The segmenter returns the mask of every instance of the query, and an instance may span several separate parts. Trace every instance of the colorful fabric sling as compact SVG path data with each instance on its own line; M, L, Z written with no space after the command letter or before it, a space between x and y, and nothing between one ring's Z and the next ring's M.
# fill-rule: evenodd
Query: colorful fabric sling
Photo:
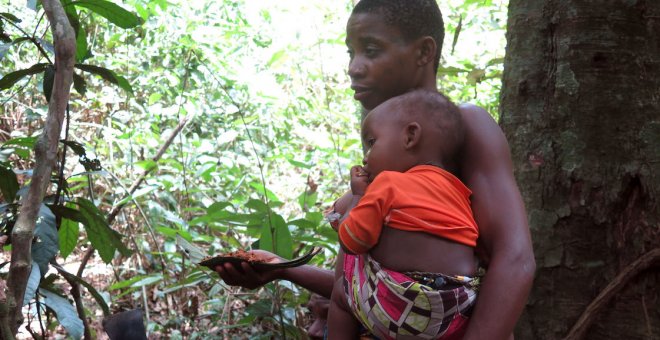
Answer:
M466 328L469 314L476 302L478 279L462 276L435 275L435 282L442 282L442 287L434 287L433 283L426 285L404 274L383 268L368 255L358 256L345 254L344 265L344 285L349 304L356 318L377 337L381 339L461 339Z

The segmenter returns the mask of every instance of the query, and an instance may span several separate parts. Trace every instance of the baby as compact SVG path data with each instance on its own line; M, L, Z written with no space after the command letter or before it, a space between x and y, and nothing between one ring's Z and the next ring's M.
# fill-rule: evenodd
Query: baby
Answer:
M457 178L445 169L452 169L455 156L462 143L463 132L458 108L446 97L436 92L417 90L391 99L378 106L365 117L362 127L362 139L367 150L363 165L351 168L351 189L354 198L342 220L335 226L346 254L343 265L343 276L336 283L332 295L328 328L330 339L354 338L358 328L352 314L374 335L383 339L407 337L439 338L446 339L460 337L465 330L469 314L476 301L476 289L474 249L478 235L478 229L472 215L469 198L471 191Z

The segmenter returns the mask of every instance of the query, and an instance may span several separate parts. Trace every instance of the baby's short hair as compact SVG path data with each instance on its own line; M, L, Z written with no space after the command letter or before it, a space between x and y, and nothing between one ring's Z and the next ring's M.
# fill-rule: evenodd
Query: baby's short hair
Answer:
M406 122L417 121L422 125L423 130L427 133L432 133L430 137L437 141L443 159L454 159L463 144L464 138L464 130L461 117L460 109L447 97L443 94L436 91L417 89L393 98L387 101L399 108L400 115L399 118Z

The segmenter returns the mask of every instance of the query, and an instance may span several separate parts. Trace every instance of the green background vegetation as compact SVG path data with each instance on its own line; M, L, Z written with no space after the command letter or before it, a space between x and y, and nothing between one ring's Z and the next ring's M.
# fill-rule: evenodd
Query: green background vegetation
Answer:
M349 87L344 27L353 4L349 1L196 1L134 0L109 2L122 7L94 6L106 1L62 1L78 20L77 57L78 68L65 137L68 148L64 170L53 174L66 180L51 187L37 232L42 244L32 252L39 271L28 284L30 314L48 327L41 331L36 320L29 324L33 332L51 334L58 322L76 339L82 334L82 325L71 303L63 272L52 269L51 258L73 274L91 245L98 251L82 276L87 317L95 321L105 314L138 307L147 311L149 332L169 338L200 338L236 334L267 338L285 332L289 338L303 338L310 314L304 306L310 294L286 282L278 282L256 291L241 291L224 286L216 274L191 263L176 244L176 234L213 254L252 248L270 249L289 259L317 245L325 248L311 263L330 268L337 250L337 236L322 217L323 210L348 188L348 169L362 159L358 130L360 111ZM0 159L3 181L0 205L3 233L10 229L20 195L29 181L34 158L31 150L48 111L44 93L49 91L53 52L48 22L34 2L3 1L0 8L5 39L0 44ZM505 42L506 1L451 1L440 1L447 31L439 77L440 89L457 102L474 102L496 115ZM158 161L151 160L182 120L187 123ZM126 190L146 171L146 179L131 196ZM122 204L127 205L111 223L107 221L110 210ZM53 205L57 191L62 191L63 205ZM0 270L4 279L8 265Z

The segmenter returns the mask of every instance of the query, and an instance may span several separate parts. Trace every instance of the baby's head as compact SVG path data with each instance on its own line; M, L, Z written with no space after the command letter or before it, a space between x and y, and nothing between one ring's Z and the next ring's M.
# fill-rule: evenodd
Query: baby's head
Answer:
M404 172L417 165L430 164L445 167L446 163L453 159L461 146L463 141L463 130L459 108L445 96L435 91L421 90L415 90L390 99L379 105L366 116L362 126L362 138L367 150L364 162L366 171L370 174L370 180L384 170Z

